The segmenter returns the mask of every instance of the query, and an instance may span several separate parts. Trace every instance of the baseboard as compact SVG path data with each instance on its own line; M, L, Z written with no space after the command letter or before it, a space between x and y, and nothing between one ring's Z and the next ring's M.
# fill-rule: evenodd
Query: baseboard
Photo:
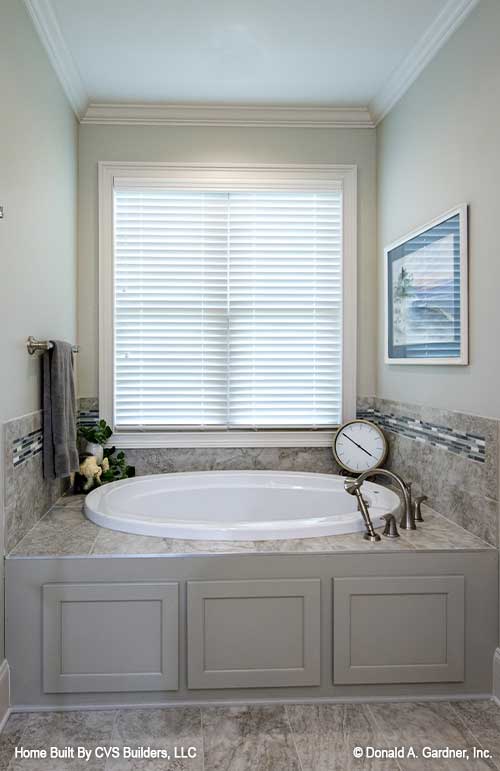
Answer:
M500 646L495 652L493 662L493 697L500 707Z
M490 693L458 693L456 694L430 695L421 694L402 696L336 698L332 697L276 699L226 699L201 701L197 700L168 701L136 704L122 704L118 703L69 705L65 704L35 705L18 705L11 707L11 713L40 712L104 711L123 710L152 709L194 707L209 707L218 706L223 707L257 705L329 704L349 704L421 702L427 702L475 700L491 700L492 696Z
M3 729L7 721L10 714L10 671L8 663L5 658L0 666L0 734Z

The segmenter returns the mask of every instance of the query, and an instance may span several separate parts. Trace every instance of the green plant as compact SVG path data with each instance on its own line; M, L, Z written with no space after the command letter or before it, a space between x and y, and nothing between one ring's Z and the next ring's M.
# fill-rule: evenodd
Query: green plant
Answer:
M116 448L114 447L104 449L104 458L108 460L109 464L109 469L103 472L101 476L101 483L111 482L135 476L135 468L127 465L125 455L122 450L115 455Z
M100 419L94 426L81 426L78 431L79 436L86 440L88 442L104 445L111 436L113 432L109 425L108 425L105 420Z

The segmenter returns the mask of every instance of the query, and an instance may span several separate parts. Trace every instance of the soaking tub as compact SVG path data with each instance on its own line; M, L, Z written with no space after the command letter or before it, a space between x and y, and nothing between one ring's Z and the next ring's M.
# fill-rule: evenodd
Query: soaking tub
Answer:
M208 471L149 475L116 482L100 487L88 494L85 501L85 512L88 519L103 527L124 532L170 538L213 540L263 540L304 538L362 531L364 526L355 497L344 492L344 477L326 474L270 471ZM374 526L379 526L383 514L395 512L399 505L399 498L394 492L374 483L363 483L363 494L368 503Z

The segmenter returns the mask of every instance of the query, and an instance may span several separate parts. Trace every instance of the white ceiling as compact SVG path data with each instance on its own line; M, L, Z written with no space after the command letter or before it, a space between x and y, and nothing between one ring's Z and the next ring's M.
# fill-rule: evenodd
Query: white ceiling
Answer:
M367 104L443 7L445 0L290 0L169 0L51 0L63 35L92 101L254 104L350 106Z
M24 0L29 9L51 55L62 80L71 80L70 88L91 103L149 103L348 107L372 104L411 57L428 53L429 44L437 49L449 32L478 0L258 0L252 3L241 0Z

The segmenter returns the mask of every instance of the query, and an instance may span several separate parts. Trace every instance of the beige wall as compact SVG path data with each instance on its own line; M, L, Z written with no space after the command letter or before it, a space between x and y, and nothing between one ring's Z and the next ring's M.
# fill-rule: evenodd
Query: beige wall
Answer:
M25 340L30 334L44 338L76 339L76 221L77 123L21 0L3 0L0 23L0 69L2 81L0 131L0 204L5 207L5 218L0 221L0 258L1 262L0 303L1 312L0 357L2 372L0 380L0 423L40 408L40 362L27 356ZM0 511L3 507L3 495L0 495ZM3 511L0 532L3 536ZM3 467L0 481L3 488Z
M377 394L384 397L500 418L500 258L499 254L500 200L500 3L496 0L481 0L480 4L426 69L400 102L378 127L378 171L379 338ZM383 361L383 246L461 202L470 203L470 367L454 367L385 365Z
M25 338L31 334L43 338L52 337L74 340L76 333L76 269L75 262L77 142L77 122L21 1L3 0L0 28L0 70L2 74L2 116L0 122L0 203L5 206L5 219L0 222L0 252L2 263L2 277L0 292L3 319L0 349L4 372L0 385L1 420L6 420L40 408L39 362L26 355Z
M97 278L98 264L97 241L97 161L225 162L260 163L339 163L358 165L359 264L359 282L358 286L359 312L358 384L360 393L368 396L374 394L375 353L372 339L376 316L376 294L374 290L376 269L375 218L375 131L368 129L357 130L233 128L196 128L93 126L81 125L79 135L79 340L81 346L79 389L80 396L96 396L98 392L98 349Z

